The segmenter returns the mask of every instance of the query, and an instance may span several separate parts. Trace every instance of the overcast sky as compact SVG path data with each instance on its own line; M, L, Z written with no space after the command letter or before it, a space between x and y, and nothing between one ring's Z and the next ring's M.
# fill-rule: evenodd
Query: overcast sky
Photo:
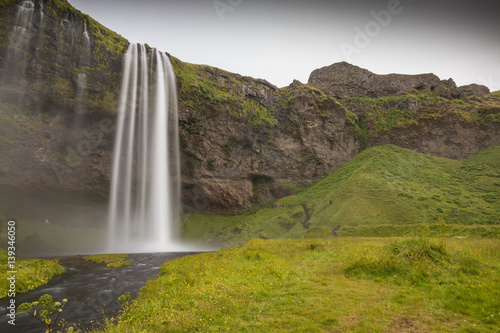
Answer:
M185 62L210 65L247 76L264 79L279 87L288 86L294 78L306 84L311 70L342 61L346 61L379 74L398 73L407 74L434 73L442 79L453 78L458 85L477 83L486 85L493 91L500 90L500 21L498 17L498 1L416 0L366 0L360 1L344 0L154 0L67 0L75 7L132 42L145 43L169 53Z

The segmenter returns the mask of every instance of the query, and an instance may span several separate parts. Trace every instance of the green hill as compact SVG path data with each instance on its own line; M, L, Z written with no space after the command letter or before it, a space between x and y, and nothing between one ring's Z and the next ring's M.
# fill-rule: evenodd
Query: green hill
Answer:
M205 215L186 215L184 222L184 236L189 239L201 239L231 245L239 245L252 238L291 238L328 237L337 234L343 236L402 236L419 232L423 223L429 224L431 233L438 233L438 221L443 218L447 224L447 236L486 237L499 237L500 231L500 147L489 148L464 161L459 161L425 155L391 145L386 145L367 149L341 168L318 183L294 195L271 203L259 210L235 216Z

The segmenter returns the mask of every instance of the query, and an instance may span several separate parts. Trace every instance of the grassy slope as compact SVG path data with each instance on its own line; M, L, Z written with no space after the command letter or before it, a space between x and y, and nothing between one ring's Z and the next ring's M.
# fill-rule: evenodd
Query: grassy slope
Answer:
M207 239L233 245L239 245L253 238L301 238L308 232L314 232L316 237L331 235L331 227L343 226L337 233L341 235L388 236L406 235L419 230L422 223L430 223L432 232L436 230L435 224L440 217L446 220L450 235L498 237L499 233L500 208L498 204L500 200L500 147L492 147L463 162L420 154L395 146L387 145L367 149L344 166L317 184L298 194L280 200L280 208L266 207L255 212L236 216L198 215L185 216L185 238Z
M434 245L427 239L411 241L384 239L337 238L328 240L253 240L241 248L197 255L167 262L160 268L160 278L150 281L141 291L139 298L126 307L125 314L106 328L107 332L315 332L498 332L500 313L498 302L500 296L499 273L499 243L495 240L450 240L444 248ZM406 256L405 247L414 249L416 244L431 253L437 248L442 254L438 261L422 255Z
M60 265L57 260L31 259L18 259L16 262L16 268L17 272L16 277L16 293L23 293L36 288L41 285L45 284L53 277L65 273L65 269ZM9 290L9 283L7 280L8 276L7 272L10 271L8 264L8 259L7 252L0 248L0 298L7 297Z

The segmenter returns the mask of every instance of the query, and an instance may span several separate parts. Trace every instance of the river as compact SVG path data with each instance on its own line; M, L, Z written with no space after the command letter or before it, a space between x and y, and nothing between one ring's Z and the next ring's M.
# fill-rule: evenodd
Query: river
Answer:
M52 295L54 301L68 300L61 316L70 324L77 324L80 328L89 329L103 321L104 317L110 318L119 314L120 306L118 298L129 291L132 298L136 297L141 287L145 285L148 279L157 276L162 263L188 255L198 254L195 252L132 254L126 260L132 262L131 266L123 268L106 268L104 264L97 264L83 260L81 256L65 257L60 258L61 265L66 269L67 273L54 278L47 284L26 293L16 295L16 306L26 302L32 302L38 300L41 295L48 294ZM9 298L0 300L0 332L5 333L37 333L44 332L44 326L37 320L30 315L16 314L16 326L8 324L7 309Z

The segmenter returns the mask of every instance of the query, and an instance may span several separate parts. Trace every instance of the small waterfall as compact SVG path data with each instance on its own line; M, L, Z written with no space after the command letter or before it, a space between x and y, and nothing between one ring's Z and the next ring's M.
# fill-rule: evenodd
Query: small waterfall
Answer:
M45 29L45 22L44 5L42 0L38 0L39 8L39 28L37 45L36 46L35 59L38 60L41 55L42 54L44 49Z
M32 24L32 20L35 6L31 0L27 0L22 3L18 8L16 16L14 29L10 39L10 43L17 46L24 47L28 44L28 40L30 36Z
M88 21L84 20L84 28L82 38L82 52L80 58L80 66L89 66L90 64L91 55L90 42L90 37L87 28L87 22Z
M42 1L40 1L40 25L43 27L45 23L44 9L44 5Z
M57 57L57 64L64 68L70 68L73 50L74 38L75 31L74 30L73 23L69 16L69 11L63 20L62 19L60 24L61 28L59 36L59 41Z
M116 252L174 251L181 247L175 243L180 208L180 183L177 99L174 73L169 59L164 54L152 48L148 54L144 45L131 44L125 56L113 160L108 229L109 250Z
M80 124L79 121L80 115L85 113L84 100L85 92L87 88L87 76L86 72L87 68L84 68L91 65L91 60L90 37L87 28L87 22L88 21L84 20L83 30L81 44L81 50L79 62L79 66L82 71L78 75L76 83L76 110L74 124L75 128L79 128Z
M16 15L12 32L9 39L9 49L3 73L3 79L4 81L13 77L22 78L26 69L27 57L28 50L32 33L33 19L33 15L35 7L33 1L28 0L19 5Z
M77 120L79 114L83 114L85 112L84 105L84 99L83 101L85 91L87 87L87 75L84 73L79 73L77 77L76 86L76 104L75 106L76 110L74 128L78 128L79 124Z

